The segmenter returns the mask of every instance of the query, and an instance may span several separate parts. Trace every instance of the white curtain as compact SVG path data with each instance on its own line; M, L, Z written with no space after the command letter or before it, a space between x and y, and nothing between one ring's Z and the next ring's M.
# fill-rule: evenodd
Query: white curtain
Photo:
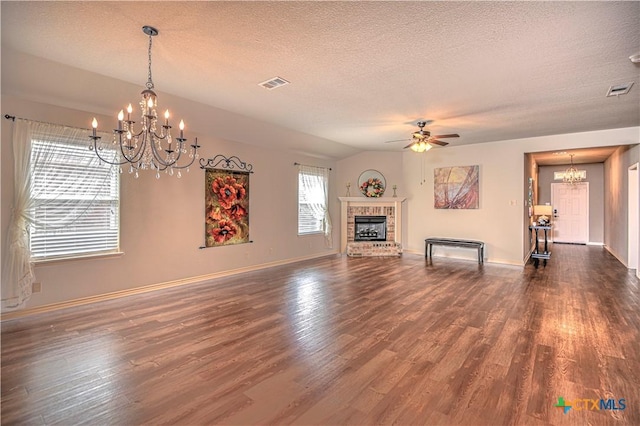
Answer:
M332 226L329 211L329 173L330 169L327 168L299 165L299 171L302 177L301 181L307 202L316 218L322 222L322 231L325 237L325 246L333 249Z
M28 216L31 181L30 175L31 129L27 122L18 119L13 126L14 184L14 201L12 206L2 267L2 309L19 307L30 297L34 275L29 246L29 220Z
M5 247L3 251L2 278L2 310L20 308L30 297L35 276L31 257L29 235L31 227L40 227L44 229L60 229L72 223L84 212L76 212L62 217L58 216L55 222L51 223L36 220L34 213L35 200L38 194L33 194L32 170L35 165L49 169L47 178L60 182L59 194L63 194L65 190L75 190L83 177L83 173L71 173L63 167L55 167L62 162L75 162L73 149L81 146L88 151L89 145L88 130L73 128L21 119L16 119L13 125L14 187L14 196ZM64 208L63 198L50 200ZM40 144L40 149L33 151L34 144ZM57 142L57 144L47 144L43 146L42 142ZM107 134L100 135L109 138Z

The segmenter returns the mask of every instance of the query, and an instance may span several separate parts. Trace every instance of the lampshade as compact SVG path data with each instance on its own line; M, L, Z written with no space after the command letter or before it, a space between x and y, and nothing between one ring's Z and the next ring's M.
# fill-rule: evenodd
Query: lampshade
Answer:
M547 216L551 216L553 213L553 209L551 205L534 205L533 210L533 214L539 216L543 216L541 215Z

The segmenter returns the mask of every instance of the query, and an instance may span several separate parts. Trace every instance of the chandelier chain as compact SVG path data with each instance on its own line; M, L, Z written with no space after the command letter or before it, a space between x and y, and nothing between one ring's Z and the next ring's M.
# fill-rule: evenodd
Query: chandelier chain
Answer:
M148 58L148 80L146 84L147 89L151 90L154 88L154 84L152 80L152 68L151 70L152 62L152 39L153 35L151 33L149 36Z

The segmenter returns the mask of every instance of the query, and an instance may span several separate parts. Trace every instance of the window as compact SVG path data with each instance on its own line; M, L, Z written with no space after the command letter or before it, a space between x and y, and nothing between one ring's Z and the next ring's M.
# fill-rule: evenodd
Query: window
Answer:
M566 172L562 171L563 172L554 172L554 180L561 180L565 179ZM586 170L577 170L577 172L575 176L581 179L586 179Z
M317 233L330 233L330 222L328 214L328 169L300 165L298 176L298 235Z
M72 134L41 133L34 132L31 138L30 166L30 212L31 222L29 243L32 257L35 260L63 257L73 257L93 254L115 252L119 250L119 178L118 168L100 161L94 151L90 150L84 130ZM103 149L100 154L105 158L113 159L117 152L112 149Z

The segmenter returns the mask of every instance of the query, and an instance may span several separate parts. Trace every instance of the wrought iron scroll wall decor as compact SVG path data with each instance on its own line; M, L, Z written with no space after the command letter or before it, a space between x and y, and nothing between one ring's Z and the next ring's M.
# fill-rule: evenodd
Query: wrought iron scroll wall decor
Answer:
M236 156L227 157L221 154L217 154L213 159L207 159L201 158L199 161L202 169L219 168L231 170L235 170L242 171L249 173L253 173L253 166L250 164L242 161Z
M241 160L236 156L227 157L220 154L211 159L200 159L201 168L205 170L205 244L202 248L249 243L254 242L249 239L249 200L250 190L249 179L253 166Z

